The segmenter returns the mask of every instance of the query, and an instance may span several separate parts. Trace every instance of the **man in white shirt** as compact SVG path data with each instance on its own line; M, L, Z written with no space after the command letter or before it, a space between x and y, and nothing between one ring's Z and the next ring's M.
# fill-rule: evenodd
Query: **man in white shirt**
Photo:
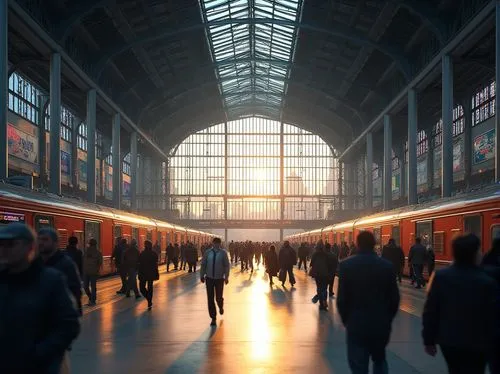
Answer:
M216 300L221 316L224 312L223 305L223 294L224 284L228 284L230 269L230 264L228 254L221 246L221 238L214 238L212 247L205 251L202 259L200 273L200 281L206 284L207 292L209 314L212 320L211 322L211 326L216 326L216 309L215 302Z

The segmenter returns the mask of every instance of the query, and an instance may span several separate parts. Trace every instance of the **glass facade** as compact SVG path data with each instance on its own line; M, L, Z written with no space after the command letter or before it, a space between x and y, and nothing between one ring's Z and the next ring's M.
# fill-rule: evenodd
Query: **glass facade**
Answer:
M8 109L10 110L36 125L41 122L39 121L40 111L40 105L41 91L25 78L17 73L13 73L9 78L8 85L9 92L8 99Z
M269 219L327 219L328 211L333 209L333 204L336 187L338 170L332 149L318 136L294 126L258 117L252 117L213 126L191 135L180 144L170 162L169 179L172 209L183 219L248 219L252 220Z

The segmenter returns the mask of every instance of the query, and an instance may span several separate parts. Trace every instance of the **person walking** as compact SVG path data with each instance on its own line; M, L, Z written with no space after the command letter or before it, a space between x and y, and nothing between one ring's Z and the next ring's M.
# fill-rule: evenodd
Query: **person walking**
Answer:
M123 263L123 259L124 253L127 248L127 241L125 238L117 237L115 246L112 253L111 260L114 261L115 267L120 277L121 281L121 288L115 293L119 294L123 294L126 292L127 284L127 272Z
M328 293L330 298L333 298L335 295L334 290L334 286L335 276L337 272L338 264L338 252L336 252L334 248L328 243L326 243L325 247L325 251L328 255L329 266L329 270L330 272L328 278Z
M231 240L228 247L230 255L230 258L231 264L234 264L235 258L235 244L233 240Z
M427 249L426 258L427 262L427 266L428 274L429 278L430 278L435 268L435 253L431 245Z
M68 240L68 244L65 251L65 254L71 258L75 264L78 270L80 277L82 277L83 273L83 255L82 251L78 248L78 241L77 237L73 236L71 236Z
M177 270L177 266L175 261L174 260L175 257L174 256L175 252L174 247L171 243L169 243L166 249L166 257L167 255L166 264L166 268L167 274L169 271L169 269L171 262L174 266L174 270Z
M0 360L2 373L28 373L51 374L63 372L68 360L67 351L80 332L79 314L67 285L66 278L60 271L44 265L42 259L36 255L34 231L26 225L21 223L11 223L0 228L0 298L1 302L0 335Z
M130 297L130 291L133 290L136 299L139 299L141 296L138 289L137 284L137 273L139 257L139 252L136 240L132 238L130 245L124 253L123 258L123 264L124 268L127 273L127 283L126 290L125 294L127 298Z
M387 260L393 264L393 268L396 276L400 284L402 281L402 271L404 267L405 258L404 253L401 247L397 246L394 239L390 238L386 246L383 247L381 257Z
M305 272L307 273L307 259L309 254L309 250L306 245L305 243L301 243L300 247L298 249L298 256L299 260L298 265L298 270L300 270L303 263Z
M141 294L144 296L148 303L148 310L152 310L151 309L153 305L152 301L153 295L153 285L154 281L159 279L158 264L159 259L157 253L153 250L152 241L146 240L144 244L145 245L144 250L140 253L138 261L138 270L139 286Z
M198 251L194 244L190 243L187 248L186 251L186 260L188 264L188 272L196 272L196 268L198 259Z
M81 316L82 310L82 305L81 298L82 294L81 287L81 279L75 264L64 252L58 249L59 241L58 233L52 228L41 228L38 233L38 247L40 255L45 265L46 266L54 268L62 273L66 278L67 285L76 302L78 310Z
M84 290L89 300L88 306L92 306L96 305L97 289L97 280L103 261L103 257L100 251L97 247L97 241L93 238L89 240L89 245L86 250L84 254L83 276Z
M271 245L268 252L265 255L265 261L266 271L269 277L270 286L272 287L274 283L273 282L273 277L277 276L279 269L278 254L277 256L276 250L274 245Z
M417 237L415 240L415 243L410 249L408 257L408 261L411 265L413 272L414 280L415 278L416 288L419 289L425 285L423 277L423 268L426 263L427 259L427 251L426 247L421 244L421 238Z
M186 258L187 246L190 243L188 242L187 244L183 243L181 243L180 250L180 269L182 270L186 270L186 266L187 262Z
M224 300L223 295L224 285L227 285L229 281L230 268L229 257L226 251L221 246L221 238L214 238L213 240L212 247L206 251L202 259L200 270L200 281L206 285L209 315L211 319L211 326L216 326L216 311L215 300L219 309L220 316L224 314Z
M297 262L297 257L296 253L290 245L289 241L285 241L279 253L278 257L280 269L279 278L284 288L287 275L288 273L288 280L293 288L296 282L293 271L293 267Z
M322 242L318 242L315 252L312 256L311 261L311 276L313 276L315 280L317 289L317 300L319 300L319 309L324 311L328 311L327 298L327 291L329 280L332 270L331 268L332 264L329 254L326 252L325 247Z
M452 241L452 253L454 261L450 267L436 271L431 279L422 317L423 328L422 335L426 353L432 356L437 355L437 345L439 345L448 367L449 374L481 373L485 372L487 360L490 356L498 326L498 286L493 278L487 275L477 264L480 246L480 240L473 234L458 237ZM467 302L464 302L464 295L467 295Z
M358 254L339 263L339 281L337 293L337 307L343 323L347 331L347 352L350 369L354 373L368 373L370 357L373 362L374 373L381 374L389 373L384 349L389 342L392 322L398 310L400 298L399 291L391 263L379 257L374 250L376 242L372 233L363 230L357 237Z

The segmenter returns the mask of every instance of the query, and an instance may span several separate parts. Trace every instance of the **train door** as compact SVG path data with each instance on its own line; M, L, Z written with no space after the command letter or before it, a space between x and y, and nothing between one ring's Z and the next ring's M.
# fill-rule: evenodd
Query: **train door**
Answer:
M132 239L136 240L138 242L140 238L139 237L139 228L136 227L132 227Z
M36 214L34 218L34 228L37 233L40 229L48 227L49 228L53 228L54 226L54 219L52 216Z
M85 220L85 230L84 234L85 238L85 246L88 244L90 239L95 239L97 242L97 246L100 250L101 249L100 232L100 226L101 226L100 222L96 221Z
M463 221L463 232L476 235L477 237L481 239L482 253L490 249L483 246L488 245L485 240L484 236L482 234L482 217L481 213L476 215L468 215L464 216Z
M116 239L122 237L122 226L120 225L114 225L113 228L113 236L115 241Z
M400 239L400 226L398 225L393 225L392 227L392 231L391 235L395 242L397 246L401 246Z

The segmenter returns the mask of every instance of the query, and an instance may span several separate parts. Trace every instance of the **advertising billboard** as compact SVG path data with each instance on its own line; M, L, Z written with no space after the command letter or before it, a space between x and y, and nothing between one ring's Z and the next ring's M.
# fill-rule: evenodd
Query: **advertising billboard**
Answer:
M473 163L478 164L489 160L495 158L495 129L492 129L476 137L473 142Z

